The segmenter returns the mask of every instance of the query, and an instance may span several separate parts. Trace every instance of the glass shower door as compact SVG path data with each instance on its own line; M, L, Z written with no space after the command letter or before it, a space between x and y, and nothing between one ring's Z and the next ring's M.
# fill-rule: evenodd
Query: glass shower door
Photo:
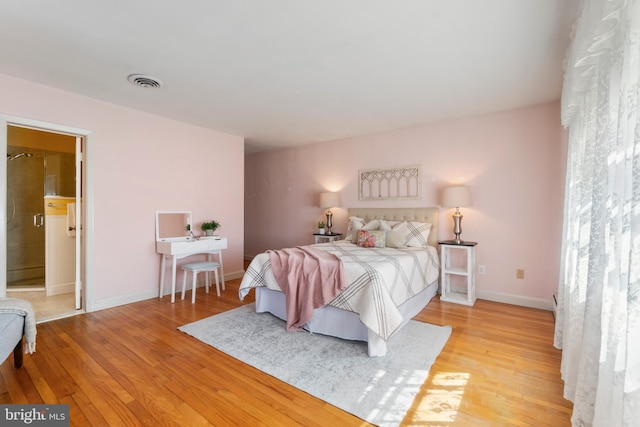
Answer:
M44 150L30 149L8 145L7 151L7 289L21 289L28 290L43 289L45 282L45 238L43 204L44 192L44 159L45 154Z

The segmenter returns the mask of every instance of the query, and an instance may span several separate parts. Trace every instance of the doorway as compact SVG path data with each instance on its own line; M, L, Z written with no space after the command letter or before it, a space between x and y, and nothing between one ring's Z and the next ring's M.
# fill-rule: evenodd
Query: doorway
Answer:
M6 128L6 242L6 296L29 300L33 305L38 323L83 312L80 281L83 259L75 228L77 212L82 212L82 163L76 160L82 158L81 138L72 135L10 124Z

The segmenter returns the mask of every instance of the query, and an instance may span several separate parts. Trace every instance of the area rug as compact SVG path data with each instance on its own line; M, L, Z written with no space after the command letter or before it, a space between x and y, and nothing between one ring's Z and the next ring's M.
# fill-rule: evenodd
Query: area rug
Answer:
M384 426L395 426L400 424L427 376L430 368L451 334L451 326L442 327L415 321L411 321L388 341L388 352L384 358L368 358L366 343L346 340L305 332L286 332L284 321L268 313L255 313L255 304L250 304L177 328L191 336L299 389L373 424Z

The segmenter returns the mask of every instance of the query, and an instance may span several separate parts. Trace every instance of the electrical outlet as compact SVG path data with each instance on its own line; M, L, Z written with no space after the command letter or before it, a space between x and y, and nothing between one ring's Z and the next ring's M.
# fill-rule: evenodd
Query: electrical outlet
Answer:
M478 274L480 275L484 275L486 272L485 265L479 265L478 268Z
M516 278L519 279L524 279L524 269L517 269L516 272Z

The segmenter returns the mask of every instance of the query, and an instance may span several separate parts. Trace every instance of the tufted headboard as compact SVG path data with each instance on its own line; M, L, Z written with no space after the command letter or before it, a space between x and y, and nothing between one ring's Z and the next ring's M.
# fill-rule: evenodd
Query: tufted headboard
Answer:
M437 248L439 239L438 234L439 227L438 223L439 215L439 208L435 207L429 207L427 208L349 208L348 215L363 218L367 221L375 219L381 219L395 221L411 221L431 223L432 225L429 236L428 244Z

